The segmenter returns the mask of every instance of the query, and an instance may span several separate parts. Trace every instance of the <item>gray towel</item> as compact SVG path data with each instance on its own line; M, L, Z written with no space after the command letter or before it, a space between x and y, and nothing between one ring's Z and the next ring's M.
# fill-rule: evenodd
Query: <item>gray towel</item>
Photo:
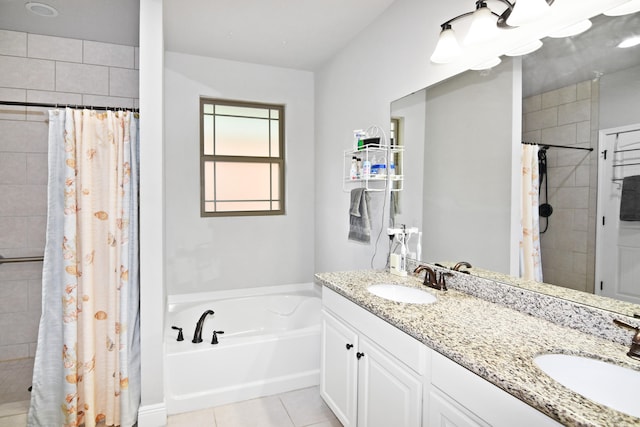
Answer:
M634 176L628 176L623 179L622 192L620 206L620 220L625 221L640 221L640 175L636 175Z
M370 195L366 191L364 188L356 188L351 191L351 199L349 212L350 224L348 239L369 244L371 231L370 229L369 206Z

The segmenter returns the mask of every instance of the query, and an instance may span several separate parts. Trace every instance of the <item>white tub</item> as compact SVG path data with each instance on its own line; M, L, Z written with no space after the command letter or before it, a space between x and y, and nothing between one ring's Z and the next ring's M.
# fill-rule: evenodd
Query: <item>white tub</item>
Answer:
M173 414L294 390L319 384L320 352L320 322L321 300L318 285L308 284L279 286L207 293L170 296L165 329L166 357L165 366L167 412ZM195 326L202 313L210 309L216 314L207 316L202 332L203 343L192 343ZM176 341L177 331L170 329L174 325L183 328L184 341ZM218 335L219 344L211 345L213 330L225 332Z

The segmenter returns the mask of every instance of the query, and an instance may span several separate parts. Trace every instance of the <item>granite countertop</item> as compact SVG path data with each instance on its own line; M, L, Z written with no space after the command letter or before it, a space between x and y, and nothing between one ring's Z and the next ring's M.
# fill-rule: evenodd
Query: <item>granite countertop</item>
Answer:
M421 280L413 276L401 277L378 271L363 271L320 273L315 276L319 283L335 291L440 353L563 424L571 426L640 426L640 419L614 410L582 397L556 382L541 371L532 360L536 355L551 353L575 354L600 359L640 371L640 362L626 356L629 347L585 333L452 289L445 292L424 287ZM367 292L367 286L376 283L393 283L424 289L435 294L438 299L434 304L422 305L393 302Z

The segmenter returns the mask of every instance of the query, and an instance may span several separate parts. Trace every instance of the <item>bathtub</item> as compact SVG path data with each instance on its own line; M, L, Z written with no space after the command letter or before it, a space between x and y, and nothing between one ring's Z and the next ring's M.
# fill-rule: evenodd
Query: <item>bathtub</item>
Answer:
M304 284L169 296L165 328L165 395L168 414L174 414L275 394L319 384L320 352L320 324L321 296L319 286L312 283ZM216 313L207 316L202 329L203 343L192 343L195 326L202 313L210 309ZM178 333L172 326L183 327L184 341L176 341ZM218 335L219 344L211 345L213 330L225 332Z

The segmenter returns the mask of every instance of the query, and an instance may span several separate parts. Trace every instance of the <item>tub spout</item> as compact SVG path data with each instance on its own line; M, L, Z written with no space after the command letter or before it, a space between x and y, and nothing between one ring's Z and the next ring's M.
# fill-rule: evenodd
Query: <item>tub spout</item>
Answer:
M196 325L195 331L194 332L194 336L192 340L193 343L200 343L203 341L202 336L203 323L204 323L206 317L210 314L214 314L214 311L210 310L206 310L201 316Z

